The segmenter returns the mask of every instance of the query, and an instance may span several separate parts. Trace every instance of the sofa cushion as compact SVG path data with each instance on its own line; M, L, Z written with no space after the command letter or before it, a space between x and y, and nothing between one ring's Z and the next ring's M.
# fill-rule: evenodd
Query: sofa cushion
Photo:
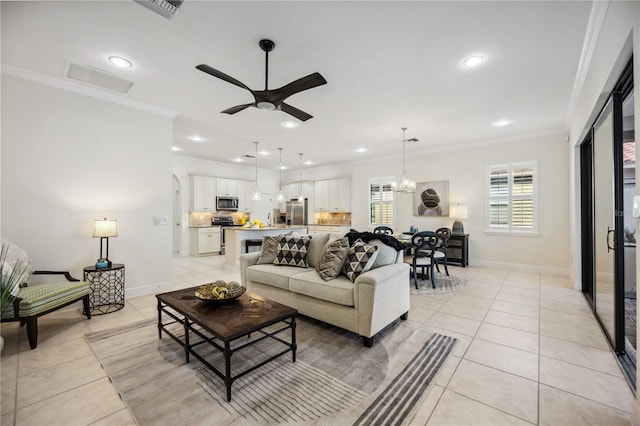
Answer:
M365 244L363 241L358 239L353 243L348 252L347 258L343 268L344 273L353 283L360 274L369 270L375 261L379 249L375 246Z
M306 268L309 266L307 257L311 236L294 237L285 235L278 243L278 250L275 258L273 262L274 265L284 265L301 267Z
M347 278L341 275L336 279L327 282L323 280L315 270L303 272L291 277L289 287L292 292L301 294L318 299L346 306L354 306L354 284Z
M319 262L320 256L323 250L329 239L329 233L325 234L319 234L313 235L309 245L307 257L308 265L315 268Z
M367 245L373 245L378 247L378 253L372 266L371 269L375 269L379 267L384 266L391 264L396 263L398 252L395 248L389 246L380 240L371 240Z
M282 234L277 236L264 236L262 241L261 252L260 256L257 261L257 264L272 264L277 254L279 241L282 237Z
M325 245L319 259L316 269L321 277L326 281L336 278L341 272L349 250L349 244L348 239L344 237L330 242Z
M246 279L255 282L257 282L286 290L289 290L289 278L294 275L302 273L301 268L284 266L261 264L263 265L256 265L246 268Z

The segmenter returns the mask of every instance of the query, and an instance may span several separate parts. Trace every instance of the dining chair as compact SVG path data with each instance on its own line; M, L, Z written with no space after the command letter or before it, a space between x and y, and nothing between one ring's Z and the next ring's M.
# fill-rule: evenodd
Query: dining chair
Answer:
M417 269L420 268L423 276L425 276L425 268L428 268L428 273L430 276L433 288L435 288L434 262L434 253L436 253L436 248L438 244L439 238L437 233L432 231L424 231L414 234L411 238L411 242L410 244L413 249L413 254L404 257L404 262L409 264L411 267L415 287L418 289Z
M387 226L378 226L374 229L373 233L376 234L380 234L393 235L393 229Z
M448 247L448 242L451 236L451 232L452 232L450 228L442 227L444 228L439 228L435 231L438 236L438 240L439 240L434 253L435 266L438 272L440 272L438 264L440 263L444 263L445 272L447 276L449 276L447 251Z

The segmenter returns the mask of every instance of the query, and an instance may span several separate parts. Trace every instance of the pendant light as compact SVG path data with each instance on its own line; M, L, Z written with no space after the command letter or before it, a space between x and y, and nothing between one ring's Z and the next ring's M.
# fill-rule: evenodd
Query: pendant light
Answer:
M258 187L258 141L254 141L255 147L255 191L252 197L253 202L254 201L258 201L261 199Z
M299 153L300 159L300 171L299 188L298 202L303 202L304 200L304 195L302 189L302 159L303 153Z
M280 202L284 202L285 200L284 193L283 195L282 188L282 152L283 148L279 146L278 151L279 149L279 190L277 194L277 201Z
M404 127L400 129L402 129L403 133L403 166L402 177L400 183L394 182L393 181L392 185L394 192L405 193L411 193L415 192L416 187L416 183L408 177L406 170L406 157L405 150L407 140L405 137L405 132L408 128ZM410 139L411 142L417 142L418 140L414 138Z

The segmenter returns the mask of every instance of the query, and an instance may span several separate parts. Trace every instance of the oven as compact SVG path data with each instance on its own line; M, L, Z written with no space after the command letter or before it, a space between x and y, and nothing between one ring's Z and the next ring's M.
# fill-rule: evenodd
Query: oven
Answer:
M242 225L235 225L234 222L233 217L229 216L214 216L212 219L212 226L220 226L220 240L221 244L220 249L220 254L223 255L225 254L225 228L232 227L237 227Z

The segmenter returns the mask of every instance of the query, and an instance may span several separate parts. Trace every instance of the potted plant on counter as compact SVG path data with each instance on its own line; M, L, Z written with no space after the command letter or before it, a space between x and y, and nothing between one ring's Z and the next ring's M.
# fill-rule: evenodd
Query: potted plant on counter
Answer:
M19 254L9 253L16 251L22 251L16 247L13 248L11 243L3 240L0 252L0 289L1 293L0 298L0 316L4 317L6 312L13 307L13 302L19 291L19 285L26 281L28 277L30 269L28 260L24 260ZM4 343L4 339L0 335L0 350L2 350Z

